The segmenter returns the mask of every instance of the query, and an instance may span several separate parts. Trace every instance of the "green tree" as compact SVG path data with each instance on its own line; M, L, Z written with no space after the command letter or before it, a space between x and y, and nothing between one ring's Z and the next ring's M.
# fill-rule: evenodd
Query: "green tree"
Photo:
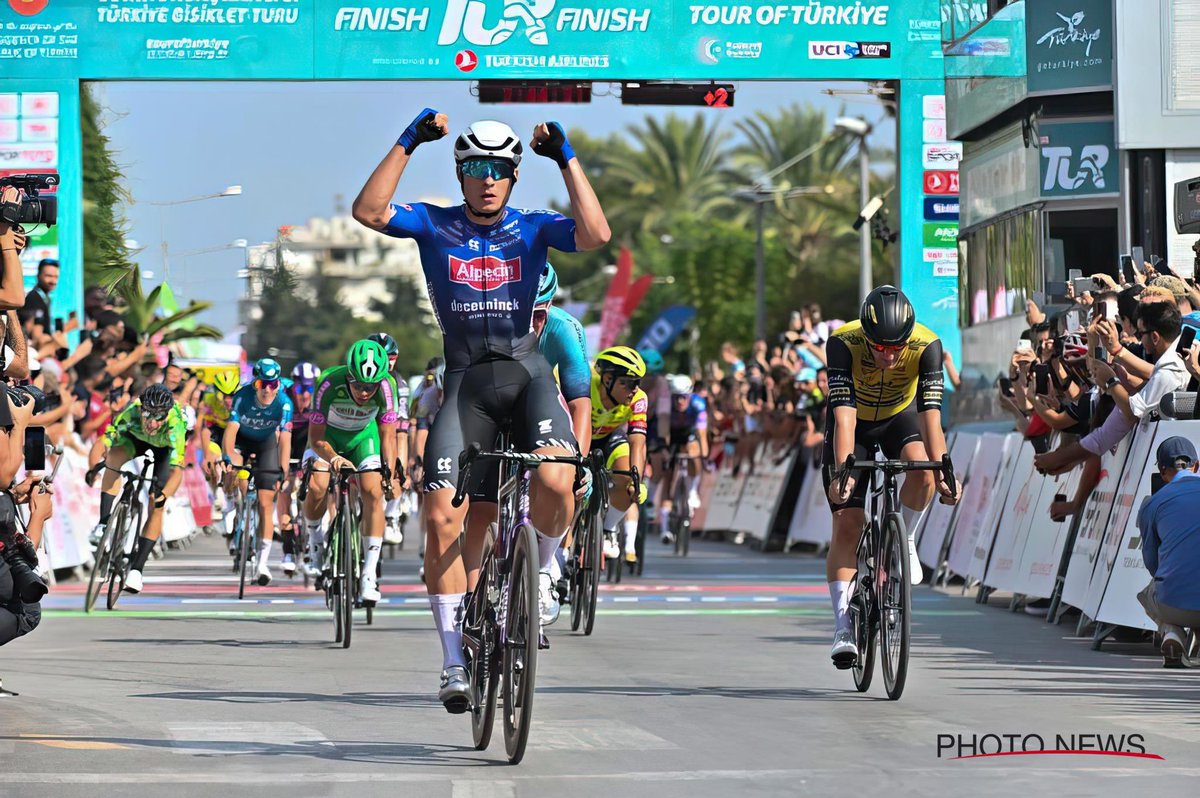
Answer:
M122 184L123 176L111 150L108 137L103 134L100 120L102 111L94 95L91 84L83 83L80 92L81 142L82 146L83 240L84 285L93 285L103 282L106 275L133 269L125 246L126 224L122 209L129 196Z
M120 309L127 324L139 332L149 336L161 335L160 344L192 339L220 339L223 333L212 325L196 323L196 316L211 307L212 303L192 301L186 308L178 308L168 284L162 283L146 293L143 287L140 268L135 264L123 269L109 265L97 275L99 283L119 298Z

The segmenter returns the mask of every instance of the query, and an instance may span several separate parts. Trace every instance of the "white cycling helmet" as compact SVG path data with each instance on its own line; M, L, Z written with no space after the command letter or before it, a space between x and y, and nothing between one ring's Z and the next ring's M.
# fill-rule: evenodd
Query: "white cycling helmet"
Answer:
M509 161L515 166L519 165L522 155L523 147L515 132L508 125L497 121L483 120L472 123L456 139L454 150L456 164L472 158L496 158Z
M679 374L668 375L667 380L671 395L684 395L693 393L693 381L687 375Z

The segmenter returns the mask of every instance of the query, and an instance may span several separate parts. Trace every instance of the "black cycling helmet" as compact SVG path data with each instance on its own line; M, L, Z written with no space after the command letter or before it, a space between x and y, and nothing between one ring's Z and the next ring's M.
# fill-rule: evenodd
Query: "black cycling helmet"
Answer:
M141 392L140 399L141 407L147 410L167 410L175 404L175 397L171 390L161 383L156 383L148 386Z
M864 335L872 342L878 345L894 346L904 344L909 340L915 324L915 315L911 304L903 292L891 285L883 285L872 290L863 302L860 311L860 320Z

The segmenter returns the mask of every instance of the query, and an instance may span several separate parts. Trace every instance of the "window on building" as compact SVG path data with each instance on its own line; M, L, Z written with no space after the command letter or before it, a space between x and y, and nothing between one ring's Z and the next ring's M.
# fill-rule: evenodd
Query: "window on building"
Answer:
M1040 286L1040 271L1037 253L1041 212L1036 209L1026 209L970 231L959 238L960 289L959 300L960 324L964 327L1024 312L1025 303Z

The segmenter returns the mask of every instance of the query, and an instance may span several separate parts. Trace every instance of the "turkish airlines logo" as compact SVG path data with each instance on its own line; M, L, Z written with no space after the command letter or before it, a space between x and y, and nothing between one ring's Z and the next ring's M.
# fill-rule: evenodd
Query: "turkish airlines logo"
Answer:
M519 257L509 260L489 256L465 260L450 256L448 261L451 282L468 285L478 291L493 290L506 283L519 282L521 278L521 262Z
M44 10L48 4L48 0L8 0L10 6L17 13L24 16L32 16L37 14Z
M929 170L924 172L923 185L925 194L951 195L959 193L959 175L958 171L936 170Z
M472 50L464 49L457 53L455 59L455 65L461 72L468 72L472 71L477 67L479 62L477 56Z

